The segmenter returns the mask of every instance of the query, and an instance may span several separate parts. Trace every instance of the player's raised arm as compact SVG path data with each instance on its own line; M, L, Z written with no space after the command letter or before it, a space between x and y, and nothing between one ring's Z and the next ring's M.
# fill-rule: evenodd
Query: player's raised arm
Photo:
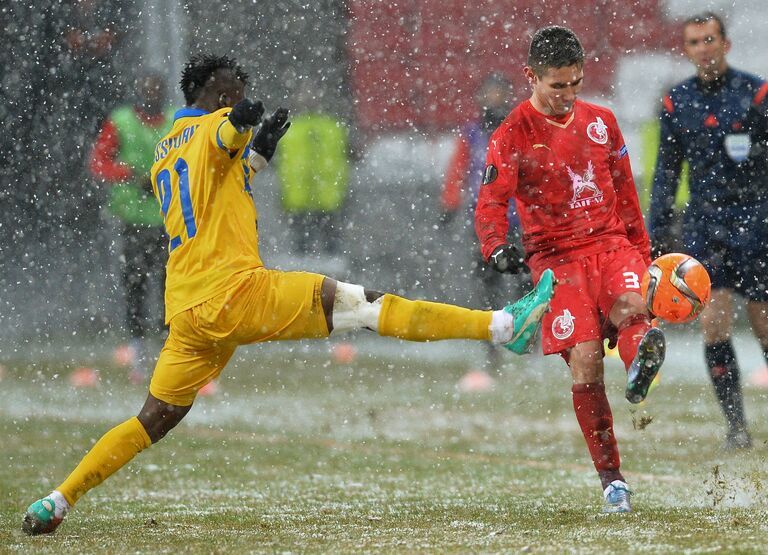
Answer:
M211 141L220 148L231 152L236 151L246 145L251 136L251 129L255 126L260 124L264 109L263 103L258 100L254 102L246 98L237 103L220 123L211 129Z

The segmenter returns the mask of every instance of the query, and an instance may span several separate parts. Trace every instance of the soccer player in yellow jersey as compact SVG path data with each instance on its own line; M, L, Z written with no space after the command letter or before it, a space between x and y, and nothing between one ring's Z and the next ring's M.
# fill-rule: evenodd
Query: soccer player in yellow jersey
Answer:
M369 290L312 273L274 271L264 267L258 252L257 215L250 188L250 177L268 164L281 137L288 131L287 110L279 109L263 120L263 104L243 97L248 77L233 59L200 54L192 58L183 71L181 83L187 106L177 112L172 130L157 145L151 175L169 239L166 291L166 319L171 329L153 373L147 400L138 414L113 428L98 441L61 485L27 509L22 529L29 534L52 533L79 498L129 462L139 452L162 439L189 411L199 390L219 375L238 345L263 341L323 337L360 328L407 340L476 339L504 344L519 355L529 352L554 290L553 272L546 270L535 289L517 302L497 311L472 310L434 302L414 301Z

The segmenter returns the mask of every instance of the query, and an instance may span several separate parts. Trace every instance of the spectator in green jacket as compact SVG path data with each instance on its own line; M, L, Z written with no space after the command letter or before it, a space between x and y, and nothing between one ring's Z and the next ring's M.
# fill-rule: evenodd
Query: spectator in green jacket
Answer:
M152 318L153 309L157 312L162 303L150 301L149 295L152 290L162 292L164 288L167 248L160 208L152 192L149 171L154 159L154 147L172 125L171 113L167 111L165 78L160 74L148 73L137 79L136 100L134 104L120 106L113 110L103 123L92 152L89 167L93 176L110 185L109 210L120 222L122 227L123 261L122 281L125 289L126 306L126 327L130 336L131 368L130 379L136 383L144 381L151 364L145 342L147 336L162 331L162 309Z
M292 230L296 250L304 255L317 250L324 254L338 254L340 244L341 212L348 190L349 166L349 136L347 127L334 116L315 109L308 109L292 117L291 129L282 140L276 164L276 170L280 185L282 206L288 217L288 222ZM298 103L307 108L316 103L313 95L318 93L305 84L305 90L298 95Z

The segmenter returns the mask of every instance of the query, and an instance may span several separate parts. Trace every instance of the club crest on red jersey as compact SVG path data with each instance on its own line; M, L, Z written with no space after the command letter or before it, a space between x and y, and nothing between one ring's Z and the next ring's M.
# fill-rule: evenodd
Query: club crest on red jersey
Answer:
M590 160L585 171L582 175L576 174L569 166L565 166L572 181L573 194L568 206L572 209L585 207L603 202L603 193L600 189L594 182L594 167Z
M559 340L563 340L566 339L572 335L575 329L575 319L568 309L564 309L563 313L555 318L552 323L552 333L555 338Z
M596 143L602 145L607 143L608 139L608 129L601 117L596 117L596 121L590 123L587 127L587 134L590 139Z

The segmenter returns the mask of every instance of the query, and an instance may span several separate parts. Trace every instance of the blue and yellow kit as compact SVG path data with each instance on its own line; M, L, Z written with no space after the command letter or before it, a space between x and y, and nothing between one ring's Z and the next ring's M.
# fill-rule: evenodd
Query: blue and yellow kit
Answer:
M250 187L248 156L249 132L239 134L226 118L228 107L211 114L199 109L186 108L176 112L172 129L157 145L151 175L170 241L166 290L166 318L168 322L177 314L208 299L231 286L237 276L263 266L258 250L257 215Z
M254 170L249 163L250 130L240 134L228 119L229 107L211 113L189 106L176 113L171 131L157 143L151 175L169 239L166 291L166 319L170 326L170 332L153 374L150 391L154 396L170 404L191 405L198 390L219 374L238 345L266 340L307 338L328 336L328 330L320 299L323 275L298 272L280 272L264 268L258 249L257 213L250 186L250 178Z

